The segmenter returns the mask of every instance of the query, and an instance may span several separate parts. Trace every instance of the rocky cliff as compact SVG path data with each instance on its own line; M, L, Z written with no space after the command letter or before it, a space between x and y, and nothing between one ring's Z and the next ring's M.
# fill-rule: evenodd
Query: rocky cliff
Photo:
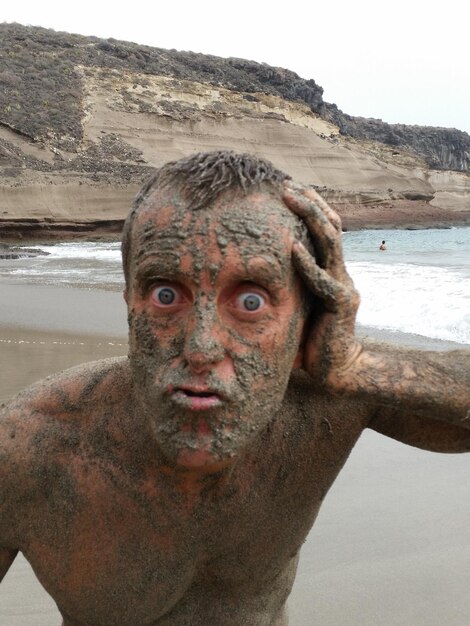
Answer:
M368 119L360 117L353 117L343 113L334 105L324 103L323 116L337 125L341 134L359 139L369 140L404 150L422 157L429 168L434 169L470 172L470 136L465 132L451 128L424 127L399 124L388 124L376 119Z
M470 215L470 136L458 130L391 125L346 115L334 105L323 102L323 89L312 80L304 80L291 71L240 59L228 59L68 34L14 24L0 24L0 226L3 236L45 234L119 230L135 192L152 167L194 151L221 147L249 151L265 156L299 180L318 188L342 215L345 227L440 225L467 222Z

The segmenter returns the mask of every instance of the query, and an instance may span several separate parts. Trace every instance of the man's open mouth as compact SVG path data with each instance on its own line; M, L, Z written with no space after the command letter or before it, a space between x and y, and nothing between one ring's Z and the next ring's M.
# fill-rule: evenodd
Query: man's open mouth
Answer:
M207 391L208 392L202 391L201 392L185 389L181 389L181 392L185 394L190 397L210 397L219 394L214 394L213 392Z
M211 409L222 405L224 400L221 395L214 391L213 390L193 388L184 386L185 387L177 387L169 393L172 400L179 405L194 411L205 410Z

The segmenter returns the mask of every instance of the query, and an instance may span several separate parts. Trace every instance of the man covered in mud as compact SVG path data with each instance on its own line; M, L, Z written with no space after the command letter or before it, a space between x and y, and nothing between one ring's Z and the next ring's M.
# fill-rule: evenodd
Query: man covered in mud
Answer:
M299 551L326 494L365 427L426 450L457 452L470 450L469 382L468 353L429 354L361 341L353 334L359 298L343 264L340 219L316 193L301 187L263 160L230 152L201 153L161 167L139 194L124 229L123 253L129 325L129 357L90 363L49 378L23 392L2 410L0 424L0 577L5 574L18 551L23 551L41 583L57 603L65 626L278 626L287 624L286 603L295 575Z

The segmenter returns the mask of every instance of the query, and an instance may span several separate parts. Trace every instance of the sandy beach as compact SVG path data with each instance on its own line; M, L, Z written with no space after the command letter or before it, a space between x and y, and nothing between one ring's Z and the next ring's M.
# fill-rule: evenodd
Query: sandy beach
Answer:
M469 455L437 455L410 448L367 431L354 450L345 468L327 497L316 524L305 542L298 574L289 603L292 626L394 625L459 626L468 622L470 614L470 596L468 592L468 572L470 568L470 516ZM51 373L82 362L127 353L126 314L122 296L116 292L0 283L0 349L2 368L0 383L0 402L4 402L28 384ZM0 587L0 626L60 626L60 618L54 603L37 581L27 562L19 555ZM443 342L428 342L412 336L376 332L374 337L435 349L447 349L454 346Z

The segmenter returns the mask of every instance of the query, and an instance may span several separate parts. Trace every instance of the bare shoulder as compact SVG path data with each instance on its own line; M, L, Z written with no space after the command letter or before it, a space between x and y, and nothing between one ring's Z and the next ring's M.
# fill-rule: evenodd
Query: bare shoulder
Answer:
M43 473L58 463L66 463L67 455L81 446L83 438L96 426L96 419L105 412L105 406L119 406L130 394L130 378L127 365L127 359L123 357L103 360L78 366L47 378L25 389L0 409L0 492L2 496L0 503L0 534L3 522L11 527L12 515L20 515L23 506L34 506L37 483Z
M285 399L286 410L293 419L311 421L314 425L322 424L326 428L336 424L353 432L360 433L368 424L375 410L375 405L363 397L352 397L340 394L334 394L319 388L306 372L298 369L291 377Z
M116 396L116 402L120 394L125 394L129 392L130 379L126 357L118 357L83 364L45 378L26 388L2 407L0 411L0 428L13 428L20 432L30 426L35 428L40 427L41 423L53 420L68 422L73 421L74 417L79 415L83 417L85 409L98 400L102 399L105 394L110 394Z

